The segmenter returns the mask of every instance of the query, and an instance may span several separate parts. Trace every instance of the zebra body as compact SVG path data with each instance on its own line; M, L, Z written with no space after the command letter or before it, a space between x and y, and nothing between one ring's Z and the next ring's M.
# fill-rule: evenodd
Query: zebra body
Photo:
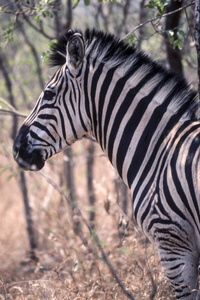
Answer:
M175 290L177 299L193 299L196 295L195 289L198 285L198 268L200 248L200 123L197 116L198 105L195 93L185 81L150 60L145 54L138 52L132 47L128 48L123 42L101 32L86 30L84 40L80 32L69 31L52 49L53 53L51 57L52 64L60 66L58 70L45 88L38 100L34 109L25 121L16 138L14 145L14 156L19 165L27 169L34 170L41 169L47 159L86 135L92 135L98 142L124 181L131 188L133 203L133 209L137 222L147 236L157 247L159 256L163 267Z

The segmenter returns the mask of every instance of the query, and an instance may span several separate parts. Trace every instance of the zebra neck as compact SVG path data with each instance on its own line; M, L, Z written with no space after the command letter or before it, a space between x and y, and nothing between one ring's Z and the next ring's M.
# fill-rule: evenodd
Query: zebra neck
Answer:
M103 62L97 58L92 61L88 66L87 89L89 97L90 115L93 135L107 154L111 162L127 185L131 187L138 170L144 161L148 161L153 149L160 143L166 144L169 138L170 132L183 116L186 108L173 104L178 102L183 96L183 92L177 93L177 87L181 83L170 76L163 74L158 69L157 72L153 71L150 65L143 65L136 57L132 62L131 66L119 66L119 64L109 64L109 62ZM191 98L195 96L192 94L187 97ZM186 88L184 96L188 94Z

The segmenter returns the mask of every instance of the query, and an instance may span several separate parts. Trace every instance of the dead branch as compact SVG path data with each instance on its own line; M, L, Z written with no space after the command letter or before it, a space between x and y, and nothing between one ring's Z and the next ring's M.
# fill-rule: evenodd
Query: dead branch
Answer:
M0 104L2 103L8 107L10 109L5 109L0 107L0 113L4 113L2 114L6 113L12 115L14 115L25 118L28 116L18 111L10 104L5 100L2 98L0 98Z

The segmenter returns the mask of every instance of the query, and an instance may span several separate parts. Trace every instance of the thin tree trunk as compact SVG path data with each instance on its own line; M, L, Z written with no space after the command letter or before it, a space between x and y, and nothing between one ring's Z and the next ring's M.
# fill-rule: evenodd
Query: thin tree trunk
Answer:
M55 29L56 33L56 38L58 38L60 34L61 36L62 30L62 26L61 9L61 4L62 6L61 0L56 0L51 4L53 4L54 16Z
M181 52L177 47L174 49L172 44L171 44L167 35L166 33L164 36L166 47L167 57L169 65L171 70L184 76L183 67L182 63ZM178 37L177 38L177 33L181 17L181 15L182 11L179 11L175 13L167 16L166 19L165 26L165 30L170 30L174 31L174 37L175 41ZM183 3L183 1L177 1L171 0L167 7L167 13L175 10L182 7Z
M43 79L41 65L40 60L38 56L38 54L35 47L34 43L31 42L26 33L23 26L22 22L18 20L18 27L23 36L25 41L29 47L31 51L35 61L38 76L39 82L39 86L40 84L41 89L43 89L45 84Z
M37 249L37 245L34 233L34 228L32 219L31 210L29 203L29 199L28 194L26 182L24 171L20 171L20 185L23 197L24 203L25 212L27 228L28 235L30 248L31 249L30 254L31 259L36 260L37 260L37 258L35 254L35 250Z
M89 203L90 207L89 216L90 227L93 228L94 228L95 215L95 210L94 206L96 201L95 196L93 181L94 162L94 160L95 146L93 141L91 141L88 149L87 162L87 184Z
M129 12L129 10L131 2L130 0L126 0L123 6L122 11L122 21L120 25L118 33L119 32L121 33L124 29L127 35L127 33L128 33L126 29L126 25L127 19Z
M128 215L127 214L128 196L128 189L124 182L122 181L120 177L118 177L114 180L115 186L115 188L117 196L117 203L120 208L120 209L124 212L119 214L118 229L118 233L121 243L124 237L127 232L128 223L127 219L124 218L124 214Z
M67 31L68 30L72 27L71 26L73 18L72 9L72 0L67 0L66 15L66 23L65 27Z
M2 72L5 82L8 93L8 99L11 105L15 108L16 108L15 100L13 95L12 84L9 74L8 69L7 71L6 59L4 55L3 55L0 50L0 69ZM11 138L14 139L16 135L17 132L18 120L16 115L15 115L12 117L13 119L11 133Z
M147 0L141 0L140 4L139 19L139 24L142 24L146 18L147 12L145 8L144 10L145 1ZM139 31L137 47L140 51L141 47L141 46L144 34L144 28L146 27L142 26L139 29Z
M69 192L69 196L68 197L70 201L71 205L72 212L72 216L74 231L77 235L80 233L80 223L78 219L76 218L77 198L75 185L74 174L74 167L73 152L71 147L65 150L64 151L64 157L65 155L64 164L64 172L66 181L66 185Z
M27 226L29 241L31 252L31 258L35 260L37 258L36 257L34 252L37 247L37 245L34 234L33 223L31 214L31 210L29 205L29 201L28 194L24 171L20 172L20 178L19 182L20 184L20 188L22 192L25 210L25 214ZM4 77L8 93L8 98L11 105L16 108L14 94L13 96L12 84L6 64L5 59L1 52L0 53L0 70L1 70ZM11 134L12 139L14 139L16 135L17 131L17 122L18 124L17 116L13 116L13 123L12 127Z
M195 3L195 13L194 28L194 32L195 42L197 54L198 67L197 71L198 75L198 86L199 98L200 96L200 0L196 0Z

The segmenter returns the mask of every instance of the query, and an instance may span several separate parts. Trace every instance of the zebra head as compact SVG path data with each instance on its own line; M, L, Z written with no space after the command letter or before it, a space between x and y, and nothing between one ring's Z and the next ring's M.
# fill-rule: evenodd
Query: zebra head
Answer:
M83 93L80 92L81 88L81 72L83 64L85 52L85 47L82 34L70 31L65 35L65 49L63 49L63 44L57 47L57 53L53 54L58 56L54 58L54 64L56 59L60 59L59 68L41 94L31 114L27 117L19 131L15 140L13 148L14 158L21 167L28 170L40 170L44 165L46 160L53 155L70 145L77 140L82 138L88 132L88 123L84 115L84 111L79 109L83 98Z

